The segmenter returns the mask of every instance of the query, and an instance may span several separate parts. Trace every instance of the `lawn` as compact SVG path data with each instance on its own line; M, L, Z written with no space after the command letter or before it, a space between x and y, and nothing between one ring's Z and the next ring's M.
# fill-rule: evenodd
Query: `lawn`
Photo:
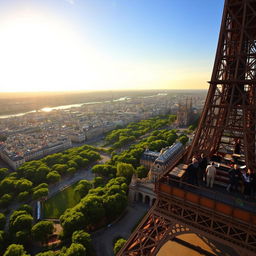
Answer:
M74 191L76 184L74 184L55 195L51 198L47 200L43 203L43 217L47 219L54 218L59 218L64 212L67 208L70 208L76 205L81 200L80 196L76 193Z

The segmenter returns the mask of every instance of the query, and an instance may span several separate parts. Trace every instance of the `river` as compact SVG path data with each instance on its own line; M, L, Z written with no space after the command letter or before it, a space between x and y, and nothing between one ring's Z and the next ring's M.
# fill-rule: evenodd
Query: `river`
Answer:
M53 110L63 110L73 108L78 108L84 105L88 105L104 103L111 103L112 101L115 102L129 100L132 98L128 97L120 97L122 98L115 99L111 101L107 100L109 101L90 102L80 103L78 104L64 105L52 107L45 107L37 111L41 112L49 112ZM0 119L16 117L22 116L28 114L38 112L36 111L38 110L33 110L31 111L14 114L8 115L0 115ZM161 96L166 96L169 94L165 93L159 93L154 95L148 96L143 96L138 98L145 98Z

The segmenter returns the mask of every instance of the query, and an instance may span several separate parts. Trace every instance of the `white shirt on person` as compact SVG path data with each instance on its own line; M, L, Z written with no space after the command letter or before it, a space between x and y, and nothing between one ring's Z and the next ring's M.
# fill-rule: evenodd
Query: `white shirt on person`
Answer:
M206 174L209 176L215 176L216 174L216 169L214 165L208 165L206 169Z

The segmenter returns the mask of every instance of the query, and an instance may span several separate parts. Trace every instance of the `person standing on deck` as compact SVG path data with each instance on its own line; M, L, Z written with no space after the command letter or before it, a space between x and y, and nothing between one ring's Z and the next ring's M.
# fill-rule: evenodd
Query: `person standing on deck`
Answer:
M203 179L206 183L206 171L208 160L207 162L207 157L205 157L203 153L200 156L199 161L198 159L199 164L198 179L199 186L202 186L203 184Z
M240 139L238 139L235 144L234 151L234 153L240 155L241 153L241 143Z
M210 186L212 189L213 185L215 179L216 173L216 169L214 165L214 162L211 163L211 164L207 166L206 171L206 176L207 186L208 188Z
M248 171L242 174L244 186L244 190L243 193L246 199L250 196L251 196L252 184L252 177L250 169L248 169Z
M192 163L189 164L187 169L188 179L188 183L192 184L193 185L197 185L197 172L198 162L196 158L194 157L193 156Z
M195 175L194 178L194 182L195 184L193 185L199 186L198 179L199 167L199 163L197 158L195 157L194 156L192 160L193 164L195 173L193 174Z
M229 172L229 179L230 179L228 187L226 189L229 193L230 191L230 189L232 189L236 192L238 192L238 188L240 179L241 177L241 173L239 169L238 170L238 166L239 165L235 164L233 169L232 167L231 170Z

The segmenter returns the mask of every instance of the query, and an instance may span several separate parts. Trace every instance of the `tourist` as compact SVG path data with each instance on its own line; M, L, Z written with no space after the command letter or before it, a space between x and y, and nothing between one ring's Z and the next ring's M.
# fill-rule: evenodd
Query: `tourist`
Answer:
M240 139L238 139L235 144L234 150L234 154L236 154L240 155L241 153L241 143Z
M237 164L235 164L233 169L232 167L231 170L229 172L229 184L226 189L229 193L230 192L230 188L231 189L237 192L238 191L238 187L241 176L241 173L239 169L238 168Z
M187 169L188 179L188 183L192 184L193 185L197 185L197 176L198 162L196 158L194 156L192 159L192 163L189 164Z
M206 176L207 186L208 188L210 186L212 189L213 185L215 179L216 173L216 169L214 165L214 162L211 163L211 164L207 166L206 171Z
M243 179L244 190L243 193L246 199L251 195L251 191L252 181L251 172L249 168L248 171L243 173L242 175Z
M200 156L199 161L198 159L199 164L198 179L199 186L201 186L203 183L203 181L204 179L206 183L206 171L208 160L207 162L207 157L205 157L203 153Z

